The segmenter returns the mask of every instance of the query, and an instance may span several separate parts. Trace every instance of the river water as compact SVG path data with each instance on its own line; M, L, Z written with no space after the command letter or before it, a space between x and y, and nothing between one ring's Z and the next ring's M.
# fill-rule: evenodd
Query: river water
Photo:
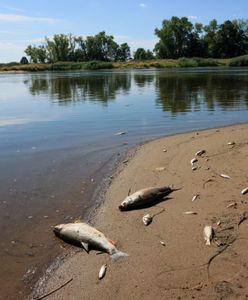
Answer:
M108 183L115 164L124 152L131 147L149 139L181 132L221 126L248 121L248 68L198 68L194 69L142 70L121 70L89 72L53 72L10 74L4 73L0 74L0 251L1 264L0 277L1 292L0 299L22 299L31 291L31 287L52 260L60 253L62 245L53 237L52 226L87 216L97 200L96 192L103 183Z

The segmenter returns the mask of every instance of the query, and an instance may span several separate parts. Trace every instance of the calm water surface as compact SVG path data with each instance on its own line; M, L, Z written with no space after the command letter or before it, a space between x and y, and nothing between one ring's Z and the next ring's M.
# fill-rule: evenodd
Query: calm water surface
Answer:
M30 288L50 261L60 252L60 244L53 237L51 226L85 216L92 206L92 196L102 179L107 179L113 165L119 155L131 146L149 139L170 134L220 126L248 121L248 68L219 69L187 69L159 71L155 70L83 72L16 74L0 74L0 244L1 269L0 278L2 299L21 299L30 292ZM126 135L113 135L123 130Z

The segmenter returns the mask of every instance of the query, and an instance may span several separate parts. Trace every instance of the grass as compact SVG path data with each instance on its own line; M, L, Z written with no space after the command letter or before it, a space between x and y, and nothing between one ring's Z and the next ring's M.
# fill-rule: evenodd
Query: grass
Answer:
M127 62L104 62L100 61L80 62L60 62L52 64L26 64L22 65L14 62L6 64L0 64L0 71L57 71L80 70L89 70L110 69L114 68L123 69L133 69L162 68L192 67L227 66L247 66L248 62L248 55L243 56L231 59L224 59L202 58L181 58L177 60L171 59L156 59L140 61L131 60Z

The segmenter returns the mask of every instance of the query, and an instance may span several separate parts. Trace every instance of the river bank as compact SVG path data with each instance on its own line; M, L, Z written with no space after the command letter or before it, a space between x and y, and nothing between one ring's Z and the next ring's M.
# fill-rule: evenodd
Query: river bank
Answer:
M0 67L0 72L6 72L21 71L26 72L49 71L57 71L80 70L89 70L112 69L143 69L156 68L160 69L167 68L173 68L196 67L219 67L228 66L233 59L223 59L201 58L182 58L180 59L163 59L141 60L132 60L125 62L111 62L97 61L75 62L59 62L50 64L32 63L23 65L18 63L4 64Z
M101 299L149 299L153 298L158 299L189 299L193 298L208 299L222 299L229 296L237 298L248 294L247 280L248 274L246 262L248 258L246 251L248 227L246 219L248 211L247 206L248 200L247 195L242 195L241 190L248 186L247 168L248 146L248 124L233 126L175 135L152 141L136 148L134 155L127 159L125 168L118 172L106 194L104 203L99 209L92 224L110 238L116 241L119 249L128 253L130 256L113 264L107 254L97 255L93 250L89 254L81 251L59 263L56 268L50 269L37 285L31 299L35 299L53 291L67 282L69 283L46 298L48 299L96 299L101 294ZM149 208L127 212L120 212L117 207L127 195L130 189L132 193L144 187L171 185L181 190L173 192L167 200ZM215 235L210 246L205 245L202 232L205 225L211 225L214 229ZM201 148L207 151L194 165L198 168L193 171L190 161ZM100 266L107 263L107 274L101 282L97 277ZM152 223L145 228L141 218L148 213L154 216ZM68 247L58 239L56 247L64 247L64 253L68 253ZM232 178L223 178L220 174L228 175ZM196 214L183 214L189 210ZM195 202L191 199L198 194Z

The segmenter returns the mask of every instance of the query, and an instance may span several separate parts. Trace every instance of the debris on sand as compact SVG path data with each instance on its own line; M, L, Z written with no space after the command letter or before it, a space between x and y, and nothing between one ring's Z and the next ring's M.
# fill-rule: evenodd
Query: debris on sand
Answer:
M147 214L143 216L142 220L145 226L147 226L152 222L152 218L150 214Z

